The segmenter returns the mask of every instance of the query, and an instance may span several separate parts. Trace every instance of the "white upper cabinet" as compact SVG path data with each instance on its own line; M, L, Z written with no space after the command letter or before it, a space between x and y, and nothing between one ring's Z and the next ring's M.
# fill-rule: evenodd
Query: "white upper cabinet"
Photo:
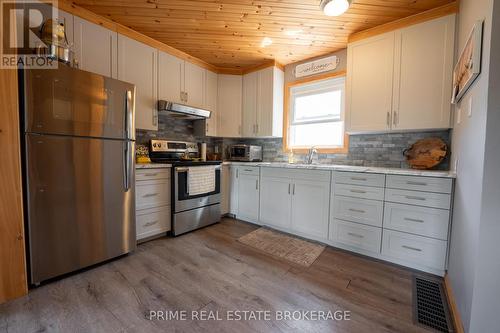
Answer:
M118 35L118 79L135 84L136 88L135 110L136 126L137 129L153 130L158 130L157 97L157 62L158 52L156 49L122 35Z
M455 15L451 15L420 24L408 27L395 33L395 58L393 104L393 129L419 129L446 128L450 127L450 118L452 87L452 78L454 43Z
M242 109L243 117L243 131L242 136L247 137L282 137L284 74L278 67L269 67L264 69L244 75L243 80L243 105Z
M348 49L346 93L346 127L347 131L355 132L372 131L384 131L390 129L390 118L392 98L394 40L394 33L389 33L377 36L348 45Z
M112 78L117 78L117 33L98 25L85 20L74 15L74 40L75 56L78 62L78 68Z
M352 43L348 45L346 124L347 131L352 133L403 130L437 129L450 127L450 120L455 20L455 14L443 17Z
M206 70L194 64L185 61L172 55L159 51L158 62L158 91L159 99L165 100L200 108L204 107L205 91L205 82Z
M184 83L185 101L187 105L197 107L203 108L204 104L205 86L205 76L206 70L198 66L188 62L184 62Z
M253 72L243 76L242 111L242 137L253 137L256 135L257 113L257 94L258 76L258 72Z
M182 92L184 91L183 83L184 85L184 60L178 58L162 51L158 51L158 99L184 104Z
M215 73L207 70L205 78L205 90L204 109L211 111L211 115L209 119L206 120L205 129L205 135L210 136L214 136L218 135L217 131L218 123L217 99L218 87L218 75Z
M218 121L218 136L225 137L241 137L242 107L242 75L232 75L222 74L218 76L218 87L217 110L219 116Z

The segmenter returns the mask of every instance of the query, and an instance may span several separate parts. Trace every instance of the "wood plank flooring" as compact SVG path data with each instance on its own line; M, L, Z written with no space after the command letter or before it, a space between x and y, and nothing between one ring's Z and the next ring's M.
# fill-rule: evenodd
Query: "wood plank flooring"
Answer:
M310 267L304 268L259 252L236 241L241 236L254 230L257 226L225 218L221 223L175 238L163 238L140 245L135 253L113 261L34 289L25 297L0 305L0 333L14 332L254 332L428 332L412 323L412 298L411 271L351 254L328 247ZM148 320L150 310L176 311L174 310L217 312L225 319L227 311L244 310L269 310L273 319L277 311L350 311L350 321L307 320L185 321Z

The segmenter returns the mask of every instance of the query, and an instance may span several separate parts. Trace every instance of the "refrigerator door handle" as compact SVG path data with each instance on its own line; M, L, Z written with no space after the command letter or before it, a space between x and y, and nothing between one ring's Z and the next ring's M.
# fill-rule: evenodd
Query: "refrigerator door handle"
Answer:
M125 141L124 144L125 145L124 152L124 183L125 193L126 191L127 193L130 188L130 181L131 161L131 157L132 153L130 148L131 142L129 141Z
M131 112L132 96L132 92L129 90L126 91L125 102L125 115L124 120L125 118L125 123L126 139L130 140L134 138L131 135L133 124L133 113Z

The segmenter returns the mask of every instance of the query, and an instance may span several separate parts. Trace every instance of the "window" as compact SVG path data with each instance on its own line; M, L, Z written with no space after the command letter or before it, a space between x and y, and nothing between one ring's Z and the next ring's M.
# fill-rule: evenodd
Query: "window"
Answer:
M335 77L317 81L313 81L302 83L293 83L287 86L289 99L288 120L288 127L286 131L286 140L285 149L297 151L306 150L313 146L318 147L321 151L328 152L346 152L347 140L344 133L345 77Z

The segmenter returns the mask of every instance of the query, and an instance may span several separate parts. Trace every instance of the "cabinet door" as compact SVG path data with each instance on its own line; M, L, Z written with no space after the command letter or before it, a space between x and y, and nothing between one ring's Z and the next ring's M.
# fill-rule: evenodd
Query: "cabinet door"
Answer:
M219 75L218 80L218 95L217 104L219 116L218 135L222 137L240 137L241 135L242 86L242 76L238 75Z
M253 72L243 76L242 116L242 137L252 137L256 136L257 116L257 101L258 79L259 75L258 72Z
M291 208L291 181L289 178L261 177L260 202L260 222L262 223L280 228L290 228L291 218L290 220Z
M184 61L174 56L159 50L158 59L158 99L170 101L177 103L184 103L180 93L183 91L184 67Z
M188 62L185 62L184 69L184 90L186 94L186 104L192 106L203 108L204 104L205 84L205 74L206 70L198 66Z
M393 129L423 129L450 128L450 119L452 84L455 14L440 18L396 31L393 114Z
M210 71L206 71L205 102L205 108L211 112L210 118L206 120L205 127L206 125L206 136L216 136L217 134L218 115L217 106L218 77L217 74Z
M390 128L392 105L393 66L394 52L394 32L391 32L370 38L348 45L347 85L346 88L347 97L346 102L346 123L347 131L352 132L363 132L389 130Z
M257 118L256 135L260 137L273 135L273 124L274 102L274 67L268 67L258 72L258 82L257 99L258 103L256 116Z
M221 180L221 214L224 215L229 213L230 193L231 184L231 180L230 167L227 165L223 165L221 171L222 169Z
M80 69L88 71L112 78L117 78L117 33L78 17L74 15L74 34L75 54Z
M238 212L237 217L240 219L251 222L258 222L259 214L259 177L256 175L240 174L238 184Z
M294 179L292 186L292 211L291 215L292 221L292 229L299 232L318 238L324 239L328 239L328 231L330 187L329 182L308 180L302 180Z
M135 84L136 88L135 110L136 124L137 129L158 130L157 99L157 50L149 46L119 34L118 41L119 56L118 61L118 79Z
M229 213L236 216L238 215L238 203L239 181L239 171L238 167L230 167L230 187L229 208Z

